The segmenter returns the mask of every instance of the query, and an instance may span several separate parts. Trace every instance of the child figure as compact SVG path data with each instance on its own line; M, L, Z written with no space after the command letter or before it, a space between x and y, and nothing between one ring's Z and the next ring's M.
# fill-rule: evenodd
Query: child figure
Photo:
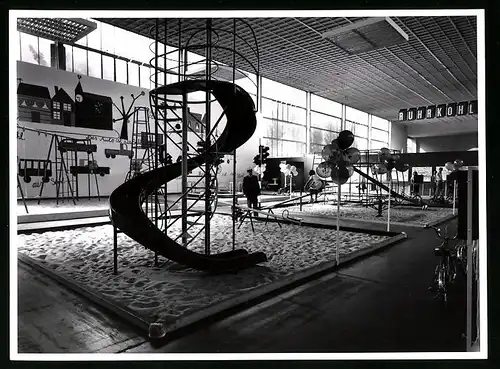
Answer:
M310 170L309 173L309 178L305 185L305 190L310 192L310 203L317 201L318 195L323 189L324 185L323 181L321 180L314 170Z

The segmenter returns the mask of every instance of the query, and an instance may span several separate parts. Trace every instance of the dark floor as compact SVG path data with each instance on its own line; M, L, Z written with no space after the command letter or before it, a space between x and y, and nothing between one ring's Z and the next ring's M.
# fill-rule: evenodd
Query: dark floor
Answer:
M124 352L352 352L465 351L466 301L466 291L463 277L458 280L446 306L428 291L437 259L432 250L439 243L432 229L404 228L408 235L407 240L376 254L352 263L335 273L286 293L266 302L176 340L159 349L152 349L148 342L122 323L113 320L98 309L88 305L86 301L73 295L38 273L22 266L19 270L19 301L20 309L19 332L19 352L82 352L87 351ZM450 228L451 233L456 225L456 220Z

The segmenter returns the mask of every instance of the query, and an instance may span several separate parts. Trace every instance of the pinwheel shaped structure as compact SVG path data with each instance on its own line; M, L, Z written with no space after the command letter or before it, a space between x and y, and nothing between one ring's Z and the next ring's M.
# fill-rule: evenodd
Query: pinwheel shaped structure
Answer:
M458 159L453 162L447 162L445 165L445 167L448 171L453 172L458 171L463 165L463 161Z
M403 172L409 170L409 165L403 162L400 155L396 153L391 153L391 150L387 148L382 148L378 153L378 163L374 164L371 168L373 174L384 174L389 173L389 176L394 168L398 171Z
M354 135L351 131L345 130L339 133L338 137L324 147L321 154L324 161L319 164L316 171L317 175L323 178L331 177L333 182L340 185L347 182L354 172L353 165L359 161L361 157L359 150L357 148L351 147L354 141Z
M280 171L287 177L291 175L296 176L298 175L298 171L297 171L296 167L289 164L281 163L280 166Z

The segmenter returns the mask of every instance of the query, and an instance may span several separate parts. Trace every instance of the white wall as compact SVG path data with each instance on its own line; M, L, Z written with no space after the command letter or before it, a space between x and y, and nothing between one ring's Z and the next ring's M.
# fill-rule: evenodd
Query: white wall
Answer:
M454 151L464 151L468 150L472 148L478 147L478 137L477 133L473 133L469 134L464 134L447 136L429 137L421 137L416 139L417 144L420 152L431 152Z
M82 138L92 136L92 144L97 144L97 152L93 155L99 166L110 167L110 174L103 177L97 176L100 194L105 196L110 194L117 186L123 182L128 171L130 162L128 157L118 156L114 159L105 157L104 149L119 149L119 142L127 142L119 139L120 132L122 125L121 121L113 124L114 131L99 130L50 124L46 124L18 121L18 137L24 127L37 130L50 131L67 137ZM25 83L48 87L52 97L55 93L54 86L64 89L73 100L75 99L74 90L79 81L76 74L51 68L23 62L17 62L17 76ZM127 110L132 99L131 94L137 95L144 91L145 95L137 99L135 106L149 106L148 90L137 87L86 76L82 76L80 81L85 92L111 97L115 104L121 107L120 96L124 96L124 103ZM24 130L18 141L18 157L32 159L46 159L52 136ZM252 160L258 150L258 137L263 134L257 133L237 151L237 175L240 182L245 174L246 169L253 166ZM225 162L221 165L219 179L220 188L227 188L233 177L233 167L232 156L225 156ZM24 194L29 198L38 196L40 178L35 176L29 184L21 180ZM216 102L211 104L211 121L212 127L222 114L222 108ZM79 193L82 197L88 194L87 175L79 175ZM45 185L42 197L56 197L56 186L51 182ZM175 161L180 152L171 142L167 140L167 152L171 154ZM201 101L205 99L205 92L196 92L188 95L189 101ZM205 114L205 104L190 104L189 108L193 112ZM168 192L180 192L180 180L169 182L168 187ZM90 183L91 189L91 195L96 195L95 182L93 176ZM225 127L225 118L223 117L217 129L220 133ZM190 134L189 141L195 146L198 139L194 134ZM129 141L132 134L132 118L128 127ZM112 114L115 119L121 116L115 107ZM78 158L87 158L87 153L78 153ZM173 141L180 142L180 136L172 135ZM259 126L261 130L264 123L259 118ZM54 162L54 150L49 158ZM56 179L53 166L53 180ZM195 169L194 174L199 171Z
M407 152L407 127L399 122L391 122L391 137L390 148L396 150L401 150L401 152Z

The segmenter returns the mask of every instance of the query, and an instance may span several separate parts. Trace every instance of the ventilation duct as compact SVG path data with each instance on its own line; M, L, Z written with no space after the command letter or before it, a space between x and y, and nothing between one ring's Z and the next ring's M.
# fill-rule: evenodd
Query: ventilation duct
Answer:
M354 22L323 33L322 36L352 55L359 54L409 41L409 37L393 20L388 17L373 17Z

